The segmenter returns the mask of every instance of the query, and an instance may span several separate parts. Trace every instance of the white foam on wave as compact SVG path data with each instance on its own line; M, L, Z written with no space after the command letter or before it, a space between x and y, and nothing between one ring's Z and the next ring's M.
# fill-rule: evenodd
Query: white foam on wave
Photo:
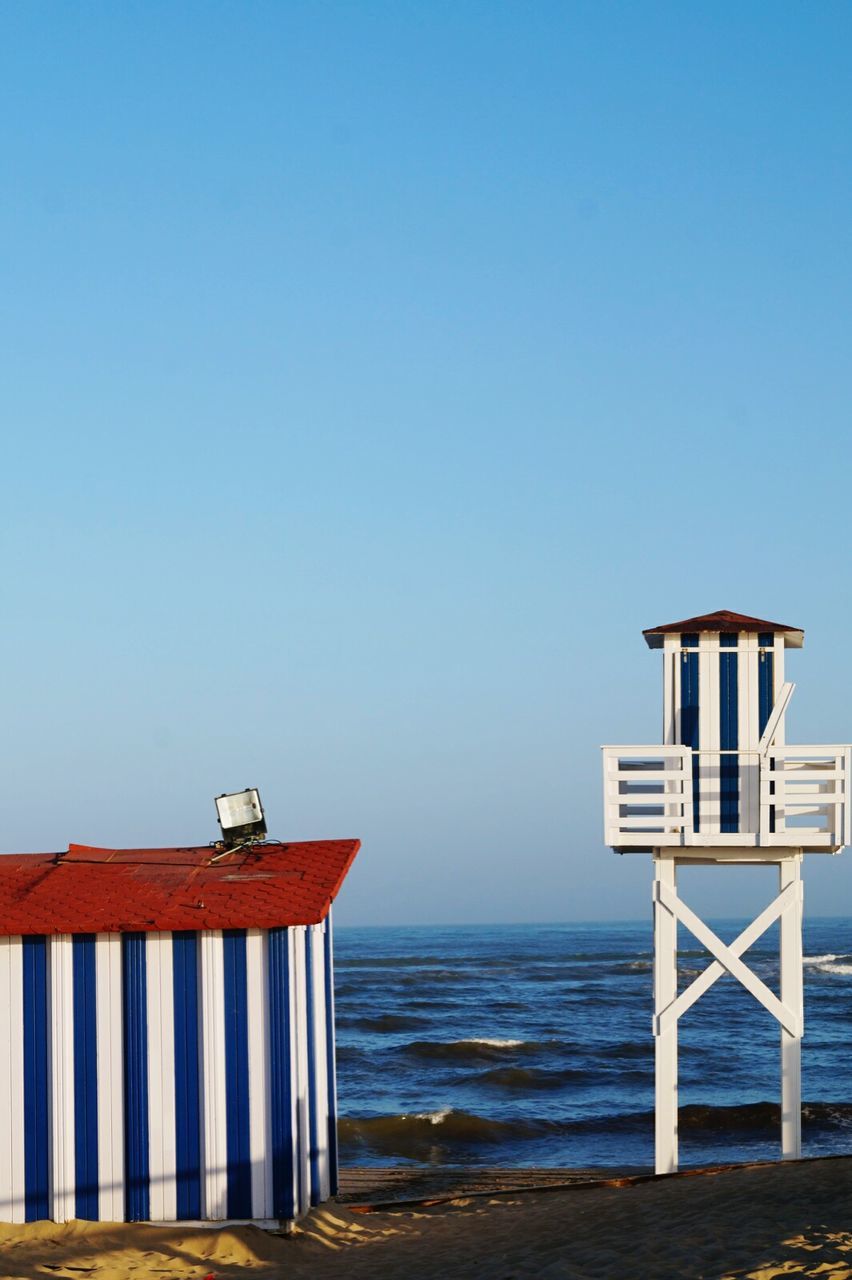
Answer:
M811 967L822 973L843 976L852 975L852 957L848 954L837 954L832 953L824 955L803 957L803 965Z
M415 1113L414 1119L428 1121L433 1125L438 1125L444 1122L448 1116L452 1114L452 1108L446 1108L439 1111L433 1112Z
M462 1045L479 1045L498 1048L507 1048L518 1047L526 1043L522 1040L516 1039L482 1038L466 1038L455 1043Z

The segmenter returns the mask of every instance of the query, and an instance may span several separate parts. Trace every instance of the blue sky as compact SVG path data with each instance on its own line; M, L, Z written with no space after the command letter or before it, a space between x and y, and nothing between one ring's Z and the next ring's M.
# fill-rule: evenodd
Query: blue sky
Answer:
M598 743L656 739L660 721L660 660L643 647L641 628L721 607L804 626L807 647L789 663L798 688L787 726L791 741L852 739L849 579L852 11L842 3L235 4L207 3L7 4L0 15L0 193L4 619L0 634L3 850L63 848L69 840L109 844L202 842L215 836L214 793L258 784L275 834L289 839L360 835L365 847L339 904L338 919L353 923L641 917L649 910L647 858L619 859L602 848ZM808 867L808 911L848 910L852 854ZM727 908L736 874L744 909L772 891L756 874L724 872L709 906Z

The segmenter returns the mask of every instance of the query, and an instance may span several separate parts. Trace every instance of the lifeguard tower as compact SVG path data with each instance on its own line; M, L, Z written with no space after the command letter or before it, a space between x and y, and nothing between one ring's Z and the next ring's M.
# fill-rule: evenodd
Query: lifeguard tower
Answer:
M603 747L605 840L619 854L646 853L653 855L654 947L655 1125L656 1173L673 1172L678 1164L678 1020L724 972L733 975L777 1019L781 1027L781 1137L783 1158L798 1158L801 1150L801 1046L803 1015L801 863L805 853L836 854L849 842L850 745L791 746L785 743L785 714L795 686L784 679L785 652L803 647L803 630L723 610L645 630L646 643L663 655L663 740L660 744ZM732 944L726 946L677 894L677 868L689 864L767 864L778 868L780 893ZM780 923L780 993L776 995L741 958L777 919ZM677 925L680 921L715 958L705 971L679 994L677 975Z

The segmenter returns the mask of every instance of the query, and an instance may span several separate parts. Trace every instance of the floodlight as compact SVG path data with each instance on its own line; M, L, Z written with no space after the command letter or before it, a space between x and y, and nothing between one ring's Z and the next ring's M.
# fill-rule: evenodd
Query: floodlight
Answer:
M240 792L221 795L215 799L216 809L224 846L229 848L262 840L266 835L267 831L263 809L257 789L247 789Z

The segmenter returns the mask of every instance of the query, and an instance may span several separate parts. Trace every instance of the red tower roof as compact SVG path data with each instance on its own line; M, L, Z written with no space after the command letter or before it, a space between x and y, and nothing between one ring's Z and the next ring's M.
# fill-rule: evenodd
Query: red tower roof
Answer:
M70 844L67 852L0 856L0 936L40 934L269 928L320 923L326 916L360 846L358 839L258 845L216 858L217 850L210 846L178 848L117 850Z
M784 633L786 647L802 648L805 633L801 629L724 610L720 610L712 613L647 629L642 632L650 648L661 648L663 644L662 637L667 634L683 632L710 632L727 634L743 632L760 633Z

